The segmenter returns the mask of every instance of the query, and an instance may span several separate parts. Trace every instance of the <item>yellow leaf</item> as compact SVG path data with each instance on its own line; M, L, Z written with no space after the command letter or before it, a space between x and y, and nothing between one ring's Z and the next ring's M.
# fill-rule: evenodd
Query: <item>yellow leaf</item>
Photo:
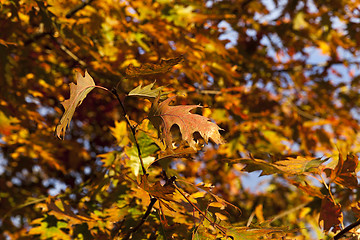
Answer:
M211 202L209 205L209 207L213 207L223 209L225 208L224 204L223 204L219 202Z
M308 24L304 18L304 13L302 12L298 12L300 13L297 13L293 21L293 29L295 30L299 30L307 28L309 24Z
M222 221L228 220L228 217L220 213L216 212L215 215L216 217Z
M329 56L330 55L330 51L331 51L330 47L328 43L324 41L317 41L317 43L320 49L322 54Z
M112 134L116 139L119 146L122 147L127 146L130 141L128 135L127 125L125 121L117 122L116 120L115 125L115 127L110 127Z

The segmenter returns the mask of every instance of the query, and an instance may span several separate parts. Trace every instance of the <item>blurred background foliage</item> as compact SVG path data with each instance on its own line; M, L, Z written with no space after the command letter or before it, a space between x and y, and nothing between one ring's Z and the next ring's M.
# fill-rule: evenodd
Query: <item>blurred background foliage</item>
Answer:
M116 86L130 118L139 124L138 138L150 163L162 157L163 147L151 125L143 121L152 105L146 100L124 96L140 84L146 85L156 81L156 87L164 86L163 91L178 95L176 105L199 104L206 107L196 112L212 119L223 129L221 133L227 143L218 146L210 143L189 158L174 157L158 160L148 168L150 182L161 180L161 169L166 170L168 176L178 176L177 186L189 194L189 200L225 229L225 234L211 224L176 191L170 199L162 199L162 206L156 204L149 218L135 234L134 239L194 239L223 237L227 234L235 238L258 239L261 235L276 238L286 235L292 239L325 239L360 217L357 156L360 149L359 138L360 37L359 2L354 0L319 1L305 0L225 0L221 1L179 0L70 0L60 1L6 0L0 2L0 216L0 236L6 239L98 239L123 238L144 214L150 202L149 189L145 190L132 181L139 168L136 152L117 101L105 91L94 89L77 110L65 140L60 142L53 134L63 111L61 101L69 97L69 83L74 81L75 71L89 72L97 84L110 89ZM130 74L126 70L130 63L134 67L160 63L161 59L175 59L182 56L183 60L169 71L145 75ZM211 193L229 202L242 211L223 203L205 190L211 185ZM259 174L270 176L256 178Z

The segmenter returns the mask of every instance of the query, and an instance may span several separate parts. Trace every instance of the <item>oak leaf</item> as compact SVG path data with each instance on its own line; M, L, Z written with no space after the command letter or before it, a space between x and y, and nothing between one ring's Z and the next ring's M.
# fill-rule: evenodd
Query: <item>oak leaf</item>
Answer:
M84 78L79 72L76 72L77 85L73 84L75 83L70 83L70 98L62 102L63 108L64 106L65 111L56 129L56 134L60 139L62 135L63 137L65 137L65 133L68 126L74 114L75 110L76 107L80 105L87 95L95 86L95 84L92 78L88 73L86 70Z
M322 224L325 231L329 231L331 228L333 232L335 232L340 229L340 225L342 224L343 220L343 215L341 211L341 207L340 204L336 204L329 196L326 197L322 199L320 214L319 221L320 226Z
M304 157L298 156L295 158L288 157L287 159L278 161L275 163L277 168L289 174L301 174L306 172L310 172L317 173L319 168L321 164L328 160L328 158L324 159L318 158Z
M174 187L173 183L166 184L162 186L160 182L161 181L158 181L153 184L148 182L148 176L146 175L141 175L141 182L139 186L154 197L169 201L174 201L173 199L173 195L175 191L175 187Z
M70 205L66 204L63 200L58 200L48 199L47 202L47 206L50 215L53 215L59 219L66 220L71 224L80 224L86 222L95 221L99 219L94 219L89 216L85 215L84 213L80 214L75 214Z
M174 125L178 126L183 140L187 142L191 148L196 149L196 143L193 134L196 132L198 132L207 144L209 138L217 144L220 144L224 142L218 130L222 130L219 126L212 122L211 122L209 118L196 114L190 113L190 109L191 110L202 106L199 105L191 105L169 106L169 103L177 96L173 96L160 103L158 98L154 101L149 113L149 118L152 123L157 129L160 133L160 137L164 140L167 147L171 149L173 148L172 144L173 138L171 131L171 127Z
M161 91L163 87L155 88L157 89L152 89L155 83L156 82L154 82L146 86L143 87L143 89L141 84L134 89L129 92L128 96L134 96L143 97L156 98L159 94Z
M331 180L338 184L351 189L357 189L359 185L358 182L357 178L356 171L358 164L358 157L355 155L348 155L346 159L347 160L344 160L342 154L339 154L339 159L337 164L335 168L333 169L326 169L327 174L330 175Z
M135 77L147 75L151 75L155 74L164 73L170 71L171 68L176 65L184 59L182 58L184 57L180 56L178 57L166 60L162 59L160 61L158 64L146 63L140 66L141 67L136 67L131 64L129 65L125 71L127 76L130 77Z

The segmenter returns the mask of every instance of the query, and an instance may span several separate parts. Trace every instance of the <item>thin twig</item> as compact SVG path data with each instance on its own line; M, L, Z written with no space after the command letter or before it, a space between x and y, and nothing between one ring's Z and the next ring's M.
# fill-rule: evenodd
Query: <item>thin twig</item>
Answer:
M86 67L86 63L77 56L64 45L62 44L58 41L57 42L60 46L61 50L62 50L73 59L81 65L81 66Z
M202 216L212 224L220 231L225 235L226 235L226 231L219 225L209 219L196 205L192 203L188 197L182 192L180 188L175 185L177 184L174 184L175 187L178 192L188 201L191 206L192 204L192 207L198 211Z
M303 208L311 202L305 202L307 203L303 203L297 206L286 211L282 212L277 215L273 217L272 218L270 222L270 223L275 221L287 215L289 215L289 214L299 210Z
M136 227L130 229L129 233L123 238L125 240L130 239L131 235L137 231L144 223L150 214L153 207L157 200L156 198L151 198L149 206L148 206L147 210L141 220Z
M336 240L340 239L341 237L354 228L355 228L360 225L360 220L357 221L351 224L345 228L337 234L335 235L333 239Z
M72 9L68 11L67 15L66 13L66 18L70 18L77 12L82 9L86 6L90 4L93 0L87 0L76 6Z
M256 211L254 210L251 214L247 222L246 227L249 227L254 217L255 217Z
M131 123L127 114L124 106L117 92L117 88L116 90L115 88L110 91L115 95L115 96L120 104L121 107L123 112L123 116L125 119L127 123L127 124L131 130L131 132L134 138L138 153L138 154L140 161L143 173L145 175L147 174L146 169L145 169L143 161L141 152L140 147L136 138L136 127L134 127Z

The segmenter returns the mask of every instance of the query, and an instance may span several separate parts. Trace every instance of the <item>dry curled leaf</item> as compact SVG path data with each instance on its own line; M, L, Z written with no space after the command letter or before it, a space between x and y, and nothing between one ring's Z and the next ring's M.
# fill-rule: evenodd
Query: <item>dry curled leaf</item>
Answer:
M179 128L181 135L182 139L188 143L191 148L196 149L196 143L194 140L194 133L198 132L205 141L207 143L210 138L213 141L217 144L223 143L223 140L218 130L222 130L216 123L211 122L209 118L196 114L190 113L190 109L191 110L202 106L197 105L191 105L169 106L169 103L176 97L174 96L160 103L158 97L154 102L151 109L149 114L149 118L153 125L157 128L160 133L161 138L165 141L166 146L171 149L174 147L172 147L173 137L171 131L171 127L176 124Z
M63 137L64 139L66 130L74 114L76 107L80 105L87 95L95 86L95 84L91 76L90 76L86 70L84 78L79 72L76 72L77 85L73 83L70 83L70 98L62 102L63 108L64 106L65 111L60 121L60 122L56 128L56 134L59 138Z
M139 67L135 67L131 64L127 67L126 71L126 75L129 77L135 77L139 76L156 74L168 72L171 68L181 62L183 58L182 56L179 57L166 60L161 59L159 63L158 64L146 63L142 65Z

